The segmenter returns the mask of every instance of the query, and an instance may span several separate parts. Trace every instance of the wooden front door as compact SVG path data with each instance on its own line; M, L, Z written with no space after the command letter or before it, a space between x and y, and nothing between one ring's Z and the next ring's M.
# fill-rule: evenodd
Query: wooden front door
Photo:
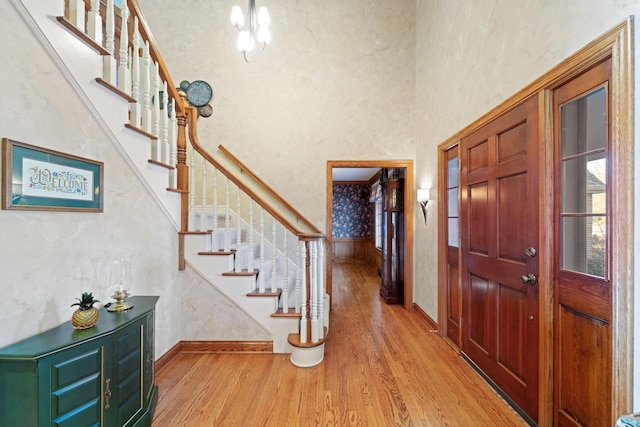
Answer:
M462 308L462 352L500 389L533 420L537 422L538 402L538 350L539 344L538 293L538 260L537 256L539 219L538 206L538 98L534 96L460 141L460 190L461 196L460 213Z

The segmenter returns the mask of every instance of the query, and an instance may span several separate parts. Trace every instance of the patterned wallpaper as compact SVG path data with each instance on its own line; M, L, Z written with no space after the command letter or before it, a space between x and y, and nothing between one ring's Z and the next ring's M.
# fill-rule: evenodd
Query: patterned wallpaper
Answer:
M370 188L368 184L333 184L333 204L332 237L337 238L360 237L373 237L372 222L372 206L368 200Z

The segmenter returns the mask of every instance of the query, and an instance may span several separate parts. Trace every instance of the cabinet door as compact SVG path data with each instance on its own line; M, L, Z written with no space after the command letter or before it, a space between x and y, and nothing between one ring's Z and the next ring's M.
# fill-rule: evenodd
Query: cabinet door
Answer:
M109 353L109 341L104 339L84 344L60 353L54 354L44 359L39 370L40 384L50 383L50 387L40 387L40 425L49 425L58 427L83 426L97 426L102 425L102 400L103 396L102 387L105 374L104 365L104 355Z
M152 311L146 317L145 327L143 337L144 335L144 392L145 400L149 401L155 381L155 373L154 369L155 363L155 356L154 351L155 347L154 336L155 336L154 329L154 312Z
M144 331L147 317L145 316L116 333L113 338L113 375L109 379L112 395L111 401L107 411L108 421L107 425L128 426L137 420L144 407L143 382L142 384L144 365L143 361L144 351Z

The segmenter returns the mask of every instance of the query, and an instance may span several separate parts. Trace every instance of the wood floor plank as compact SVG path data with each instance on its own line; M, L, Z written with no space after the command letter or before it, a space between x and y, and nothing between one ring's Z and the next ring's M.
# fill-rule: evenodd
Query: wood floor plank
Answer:
M361 264L335 264L333 270L333 308L323 364L310 368L297 368L290 363L288 355L217 353L178 354L156 377L160 392L152 427L267 426L471 426L511 427L527 425L467 363L415 313L409 312L399 305L387 306L379 296L379 278L372 267Z

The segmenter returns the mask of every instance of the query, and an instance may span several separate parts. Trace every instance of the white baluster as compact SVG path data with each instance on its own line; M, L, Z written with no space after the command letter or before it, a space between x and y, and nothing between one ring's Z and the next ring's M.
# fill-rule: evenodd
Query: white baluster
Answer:
M239 250L240 248L241 243L242 239L241 232L241 191L239 187L237 187L237 191L236 224L236 249Z
M207 162L203 157L202 168L201 203L201 222L200 231L205 231L207 228L207 182L208 184L207 177L207 172L208 166Z
M264 208L261 208L260 219L260 234L261 238L260 245L260 254L258 282L259 292L264 293L265 291L265 237Z
M100 13L100 0L91 0L90 9L87 15L88 18L87 23L87 35L93 40L101 46L103 45L102 20ZM74 3L71 0L70 3Z
M110 54L103 57L103 79L115 87L117 84L117 65L115 57L115 19L114 4L113 0L107 0L106 8L105 31L105 48Z
M129 51L128 28L129 10L126 4L126 1L123 1L121 16L122 16L122 20L120 38L119 62L118 71L118 88L122 91L128 94L131 94L131 76L129 66Z
M140 60L139 56L140 46L140 36L138 26L138 17L134 16L134 28L132 37L133 49L131 57L132 88L131 95L136 101L129 104L130 112L129 123L133 126L140 128L141 126L141 109L140 86ZM171 187L176 188L177 184Z
M271 288L272 292L277 292L277 222L275 217L273 217L272 232L272 260L271 283Z
M152 78L151 93L152 103L152 134L158 136L160 132L160 117L160 102L159 95L160 87L159 66L157 61L153 63L152 68L151 74ZM157 157L156 160L160 160Z
M302 267L301 270L301 294L302 298L301 309L300 332L300 343L306 343L308 338L307 328L308 328L307 314L306 291L306 242L302 241L300 243L300 262Z
M170 163L175 169L177 161L177 123L176 114L175 99L171 99L171 117L169 129L170 131L169 142L170 140ZM170 188L177 188L177 169L170 170Z
M254 242L254 237L253 235L254 231L253 220L254 222L253 199L250 196L249 201L249 228L248 235L249 252L247 268L248 272L254 272L254 252L253 248Z
M189 163L190 161L189 172L189 215L191 219L189 226L189 230L199 230L200 226L200 222L198 217L198 213L195 208L195 152L193 146L189 149L190 155Z
M311 341L315 343L319 341L318 315L317 288L317 246L315 241L311 241L311 267L310 284L311 308L311 332L312 336Z
M303 263L301 262L300 255L300 246L299 243L296 247L296 270L295 268L296 273L295 298L295 313L300 313L301 303L301 283L302 267Z
M160 98L159 96L160 88L159 67L157 62L152 64L151 73L151 90L150 94L151 102L151 133L157 138L152 141L151 158L157 161L161 161L161 139L159 138L160 132Z
M288 277L288 256L287 252L288 244L287 237L288 237L286 229L284 229L283 244L283 256L284 260L283 271L283 285L282 289L283 313L289 313L289 300Z
M225 198L225 219L224 242L224 246L223 250L228 253L231 249L230 221L230 182L228 176L226 181Z
M169 159L169 128L168 105L168 100L167 83L163 81L163 90L161 93L161 107L160 114L161 134L160 132L161 146L160 161L164 163L168 163Z
M218 173L217 168L214 167L213 170L213 206L213 225L212 229L213 245L213 250L217 251L220 249L219 240L219 235L218 231L219 227L218 222L218 184L217 177Z
M79 29L84 33L85 31L85 4L83 0L69 0L69 21L75 25ZM100 39L100 44L102 42Z
M145 41L143 51L142 66L140 72L140 83L142 94L141 130L142 129L147 132L151 132L152 122L151 108L150 104L151 90L150 67L151 63L149 48L149 42Z
M323 238L319 238L318 243L318 252L317 273L318 305L318 310L319 336L321 339L324 338L324 296L325 292L324 287L324 242Z

